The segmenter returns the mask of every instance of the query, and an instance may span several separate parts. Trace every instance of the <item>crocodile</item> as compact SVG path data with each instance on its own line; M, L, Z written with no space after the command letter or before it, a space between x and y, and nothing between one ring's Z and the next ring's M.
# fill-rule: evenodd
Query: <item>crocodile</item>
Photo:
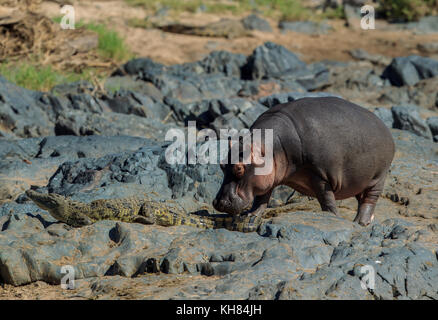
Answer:
M185 225L205 229L213 229L224 228L231 231L250 232L256 232L264 220L260 217L251 215L241 216L235 216L222 214L210 215L204 215L193 213L187 213L185 209L177 203L169 200L164 202L155 200L135 198L111 199L101 199L86 203L79 202L55 193L42 193L32 190L27 190L26 194L37 206L46 211L57 220L74 227L80 227L88 225L100 220L113 220L125 222L135 222L145 224L154 224L162 226L170 226Z

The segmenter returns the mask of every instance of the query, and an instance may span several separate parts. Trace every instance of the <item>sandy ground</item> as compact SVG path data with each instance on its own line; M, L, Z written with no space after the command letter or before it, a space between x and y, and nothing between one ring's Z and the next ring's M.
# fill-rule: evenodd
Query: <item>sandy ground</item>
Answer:
M152 14L138 7L131 7L123 1L85 1L72 1L76 12L76 20L100 22L105 23L123 35L127 44L135 55L149 57L161 63L172 64L195 61L200 59L213 50L225 50L238 53L250 54L254 48L269 40L281 44L298 54L305 62L313 62L325 59L343 61L352 60L348 50L360 48L374 54L380 54L392 57L413 54L421 54L417 48L417 44L438 41L438 35L414 35L412 31L385 31L385 22L377 21L375 30L352 30L344 25L344 21L329 21L334 30L325 35L309 35L292 32L282 33L277 27L277 22L268 19L275 32L270 33L254 31L251 36L233 39L191 36L167 33L160 30L129 27L128 22L132 19L142 19ZM176 17L171 15L164 17L164 21L185 23L195 25L202 25L225 18L238 19L242 17L226 15L216 15L204 13L182 13ZM41 8L42 12L51 17L60 16L59 4L51 2L44 2Z

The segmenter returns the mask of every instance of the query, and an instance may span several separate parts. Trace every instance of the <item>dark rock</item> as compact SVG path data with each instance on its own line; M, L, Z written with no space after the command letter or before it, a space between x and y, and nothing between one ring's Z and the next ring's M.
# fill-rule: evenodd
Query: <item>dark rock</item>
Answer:
M265 107L256 102L251 102L238 97L233 99L223 99L205 100L185 105L178 104L173 107L176 111L176 114L180 115L181 120L187 121L192 120L196 120L197 124L200 128L207 126L210 126L217 131L222 128L234 128L238 130L245 128L249 128L259 115L265 111L266 111Z
M414 85L422 79L426 79L432 77L438 76L438 61L430 58L422 57L413 55L406 57L398 57L393 59L391 63L384 71L382 77L390 80L392 85L398 86L409 85Z
M119 70L115 72L114 76L115 75L123 76L125 73L131 75L136 75L141 78L150 77L151 75L163 73L166 69L164 65L155 62L148 58L137 58L127 62L127 63L122 66L123 71Z
M246 63L246 57L242 54L236 54L225 51L214 51L200 61L194 64L197 68L201 67L202 72L209 74L214 73L221 73L227 76L234 76L240 78L241 74L241 69ZM184 64L182 67L184 68Z
M325 89L336 92L342 92L345 99L354 101L358 99L361 100L361 95L363 91L366 91L378 93L390 88L397 88L390 85L389 80L385 80L380 77L381 71L378 66L371 66L371 64L366 62L351 62L345 65L330 65L326 67L330 70L330 77L325 87Z
M408 91L404 89L404 87L401 88L397 87L389 86L391 87L385 87L380 95L378 99L378 102L384 104L407 104L411 103L411 98Z
M408 57L399 57L393 59L391 63L385 70L382 77L390 80L391 84L397 86L410 85L414 85L421 80L416 69L414 65L410 61Z
M438 83L438 78L432 78L430 79L423 80L413 87L402 87L386 86L380 89L378 100L377 98L378 103L385 104L397 105L412 104L422 106L426 106L430 108L434 106L434 96L430 93L431 89L427 88L426 82L431 82L430 85L432 86L436 83Z
M135 75L145 81L150 82L161 91L161 95L180 100L182 102L188 102L206 99L211 99L236 96L242 86L240 79L241 71L246 62L245 56L222 51L215 51L199 62L176 65L168 67L154 62L147 58L140 58L129 61L121 68L130 75ZM124 73L119 71L114 74L117 75Z
M220 185L222 177L222 172L217 164L195 165L172 165L167 163L164 156L165 149L170 144L157 144L144 147L134 152L128 152L110 155L99 158L90 159L86 158L63 163L53 175L47 185L48 191L73 197L86 202L101 198L116 198L154 194L157 199L175 199L187 197L193 201L193 197L200 201L211 203Z
M271 42L266 42L264 45L257 47L248 59L248 63L246 67L246 74L249 79L257 79L277 77L277 76L286 72L292 73L298 71L306 69L306 65L293 53L282 46Z
M272 32L272 29L268 21L265 20L261 18L257 15L256 14L252 14L242 19L242 23L245 28L249 30L258 30L266 32Z
M56 135L75 135L79 136L92 135L103 135L107 136L124 135L143 137L154 140L162 140L168 129L175 127L175 125L165 124L152 118L146 118L118 113L108 112L101 114L96 114L88 113L77 110L73 110L65 113L57 118L55 125L55 131Z
M2 132L4 129L8 133L16 137L35 137L47 135L53 135L53 125L50 121L49 117L45 111L45 105L41 101L43 93L28 90L17 86L9 82L4 78L0 76L0 119L2 123Z
M324 88L329 82L330 72L328 68L326 68L324 64L320 63L309 64L308 67L309 72L307 75L299 76L295 77L295 81L299 84L303 86L307 90L312 91ZM287 79L290 77L287 75L281 79Z
M394 128L405 130L409 131L427 139L432 139L432 135L430 130L428 126L424 120L419 115L417 107L412 105L406 106L395 106L391 108L392 113L394 118Z
M309 34L313 35L322 34L327 34L332 28L327 24L323 22L322 23L318 23L311 21L296 21L292 22L288 21L281 21L279 24L279 28L286 31L290 31Z
M123 90L139 93L150 98L155 102L163 102L163 95L152 83L141 81L136 80L134 76L124 75L126 76L112 76L106 79L104 86L107 91L114 93L118 91Z
M348 67L349 63L345 62L338 61L325 59L320 61L320 62L328 68L341 67Z
M430 42L426 43L419 43L417 46L418 50L422 51L423 53L430 54L437 54L438 52L438 42Z
M169 115L170 109L167 105L154 101L150 98L139 93L130 91L120 90L115 93L112 97L106 97L104 100L112 111L119 113L129 114L133 114L141 117L152 118L163 120Z
M0 163L0 201L8 199L14 199L21 193L32 185L39 185L46 184L58 167L64 162L69 160L72 161L82 158L86 158L101 157L108 154L126 151L133 151L143 146L151 145L153 143L147 139L132 137L125 137L121 136L111 137L94 136L86 137L63 136L59 137L33 138L17 140L13 142L4 141L0 141L0 153L2 156Z
M67 95L71 102L71 108L72 108L76 110L80 110L85 112L101 114L104 110L104 106L100 103L99 99L87 93L80 93L82 94L72 95ZM60 112L58 111L58 113L62 113Z
M288 93L284 93L276 94L265 97L259 99L259 103L266 106L266 107L270 108L278 104L290 102L299 99L309 97L320 97L335 96L340 97L338 96L330 93L322 92L306 93L296 92L290 92Z
M392 112L390 109L382 108L375 108L373 112L378 117L384 122L387 127L392 128L393 128L394 122L394 120Z
M435 142L438 142L437 140L438 134L438 117L431 117L427 119L426 122L429 127Z
M80 80L82 81L71 82L73 83L60 84L53 87L50 92L54 95L58 96L73 95L85 93L90 93L94 90L94 86L90 83L87 81Z
M72 136L59 136L55 137L45 137L39 144L39 151L37 157L40 158L59 157L71 160L82 158L96 158L113 153L118 153L124 151L135 151L141 147L154 144L150 140L138 137L124 136L112 136L114 137L98 136L78 137ZM110 144L111 148L107 148Z
M437 33L438 31L438 16L427 16L420 18L420 20L416 22L412 22L404 24L402 28L412 30L417 34L430 34Z
M362 49L353 49L349 51L349 52L352 57L358 60L365 61L369 61L374 64L379 65L386 66L391 62L390 58L387 57L382 55L376 54L371 54L366 51Z
M18 160L27 159L31 159L37 156L39 152L40 148L40 142L44 139L40 137L38 138L19 139L11 140L0 140L0 161L8 160L15 159L13 160L20 159Z
M242 87L238 94L239 97L250 97L258 95L260 91L259 88L260 82L258 81L245 81L242 83Z
M240 79L231 77L225 77L219 74L203 75L193 75L185 77L181 77L165 74L159 76L155 76L149 79L162 91L163 95L165 95L179 100L184 103L202 100L203 99L216 99L235 96L241 90L242 86Z

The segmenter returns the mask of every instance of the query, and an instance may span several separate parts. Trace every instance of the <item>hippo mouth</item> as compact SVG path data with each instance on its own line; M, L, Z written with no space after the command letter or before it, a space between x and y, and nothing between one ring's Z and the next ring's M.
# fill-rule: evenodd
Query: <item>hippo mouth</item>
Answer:
M232 192L228 192L227 195L224 195L224 192L219 192L218 196L213 201L213 206L216 210L220 212L224 212L233 215L238 215L244 212L252 207L252 199L246 201L236 194L234 187Z
M216 199L213 203L214 208L218 211L227 213L233 215L239 215L248 210L252 207L252 203L248 203L241 205L237 205L234 203L227 202L225 203L215 204Z

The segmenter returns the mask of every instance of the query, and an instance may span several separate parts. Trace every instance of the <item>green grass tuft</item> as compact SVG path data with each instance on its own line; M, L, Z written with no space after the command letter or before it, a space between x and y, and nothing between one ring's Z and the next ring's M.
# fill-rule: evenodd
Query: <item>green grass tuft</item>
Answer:
M50 66L38 66L30 62L10 63L5 62L0 65L0 74L8 80L22 87L32 90L43 91L47 91L57 84L65 83L77 81L81 79L90 80L90 73L86 71L80 74L72 73L65 73L55 70Z
M109 29L104 25L100 24L88 23L90 24L85 24L85 28L93 31L97 33L99 38L98 45L98 49L101 55L104 57L116 60L117 61L122 61L128 59L132 56L124 41L119 34L115 31Z
M75 26L77 28L84 28L96 32L98 36L98 48L99 52L103 57L113 59L117 61L123 61L132 58L133 56L128 48L125 43L123 39L116 31L109 29L106 25L102 24L94 23L85 23L82 21L78 21ZM56 17L52 19L55 23L60 23L62 18L63 17Z

